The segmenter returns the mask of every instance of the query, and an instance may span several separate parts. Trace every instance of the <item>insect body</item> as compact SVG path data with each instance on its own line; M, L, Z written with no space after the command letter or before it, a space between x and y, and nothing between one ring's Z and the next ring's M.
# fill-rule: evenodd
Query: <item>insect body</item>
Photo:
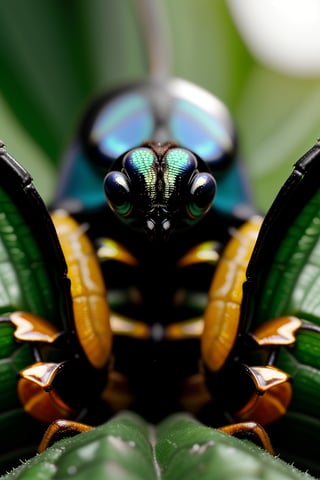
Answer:
M230 238L230 227L238 228L253 211L243 175L238 162L235 133L231 118L226 108L218 99L202 89L181 80L171 80L160 84L151 82L121 88L99 99L89 110L85 116L75 143L70 150L62 176L54 207L67 209L79 222L89 224L88 233L102 258L113 327L117 332L120 318L129 323L142 322L146 327L146 337L138 339L122 334L114 336L114 367L126 376L132 389L137 395L135 409L154 420L178 408L177 399L184 379L198 372L200 323L209 284L220 249ZM195 334L181 334L179 340L172 332L174 323L181 333L193 325ZM117 250L131 253L125 259L106 249L111 243Z
M183 406L202 415L204 410L211 424L218 426L231 418L271 423L287 413L292 397L291 377L274 352L294 344L302 331L311 331L316 342L318 332L317 327L310 328L293 312L285 310L255 323L250 305L267 283L259 265L262 247L273 236L273 224L282 226L281 240L285 246L289 227L294 228L301 208L317 205L305 191L317 191L316 183L309 189L309 178L318 154L311 154L297 164L295 171L264 221L260 232L261 219L254 217L239 165L236 161L236 145L233 126L225 108L216 98L185 82L172 81L161 85L149 83L119 89L95 103L85 117L78 137L70 150L51 216L35 193L29 175L3 152L2 158L7 177L13 176L21 193L9 190L11 201L24 213L24 220L35 234L37 249L43 244L53 244L54 257L49 249L44 250L50 268L45 278L49 281L51 269L56 279L49 291L59 289L57 312L47 319L47 308L33 310L28 304L7 307L2 323L14 330L14 339L30 348L29 360L21 366L18 393L26 411L45 423L59 417L74 417L85 408L88 415L102 399L105 411L96 410L98 424L111 409L117 410L128 406L154 422ZM305 169L306 175L301 182L302 202L286 219L286 201L295 191L295 177ZM43 231L32 221L23 201L25 196L40 213ZM241 288L245 280L245 269L259 232L258 242L250 262L243 300ZM275 242L264 248L270 256L274 255L278 247ZM206 310L209 286L213 272L214 276ZM101 258L102 277L95 253ZM280 220L275 221L277 211L281 211Z
M191 325L199 325L209 279L217 258L217 248L229 238L228 226L241 224L246 214L246 208L239 212L239 205L249 205L245 183L235 159L235 136L230 116L221 102L206 92L182 81L172 81L161 86L150 83L120 89L104 98L92 107L81 128L80 137L71 151L53 209L60 207L70 211L79 224L61 212L50 217L27 172L9 156L3 145L1 150L2 206L3 227L1 238L10 240L3 248L14 273L8 278L8 267L4 266L3 283L12 285L8 292L16 292L19 297L3 301L1 327L12 339L14 349L23 346L29 355L12 371L20 376L14 402L42 422L49 422L56 418L73 416L100 394L109 377L109 385L102 395L119 409L132 397L137 409L156 419L177 408L182 379L198 371L199 347L199 330L177 341L170 328L174 321L184 330L184 320L197 319ZM113 343L113 372L108 374L111 339L108 324L109 308L103 304L101 283L94 281L95 260L89 248L83 228L86 228L101 257L111 311L111 326L115 333ZM125 189L129 186L127 212L122 204L118 205L117 188L124 185L114 178L126 179ZM28 232L28 241L19 246L15 241L19 226ZM215 199L217 210L212 210L211 203L215 193L215 174L219 184ZM112 208L106 203L103 185L106 176L105 184ZM195 284L192 277L203 267L203 274ZM120 207L125 223L113 213ZM31 260L22 261L31 251ZM11 250L19 252L16 261ZM78 310L85 311L79 318Z
M283 453L287 428L303 441L290 443L288 459L297 456L303 443L302 455L317 462L318 422L319 322L318 299L319 176L319 146L315 147L299 162L262 224L251 204L238 156L235 129L227 109L216 97L185 81L161 78L119 88L99 98L86 112L77 137L67 153L56 196L49 213L37 193L27 172L14 161L1 145L0 283L0 332L1 378L9 379L0 383L0 427L8 443L0 453L10 465L9 451L16 447L15 457L26 455L24 445L37 442L48 422L60 417L100 423L114 410L130 407L149 420L156 421L183 407L198 414L211 425L251 420L267 424L275 422L278 449ZM15 438L18 423L23 433L31 430L30 438ZM245 431L247 427L229 424L228 432Z

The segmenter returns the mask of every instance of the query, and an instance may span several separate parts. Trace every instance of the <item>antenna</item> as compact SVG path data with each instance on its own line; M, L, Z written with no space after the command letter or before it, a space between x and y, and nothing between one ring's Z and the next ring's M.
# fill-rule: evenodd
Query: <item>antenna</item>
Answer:
M166 14L163 0L135 0L137 14L140 25L143 40L147 55L149 75L152 80L161 81L166 79L171 76L171 54L169 37L170 37Z

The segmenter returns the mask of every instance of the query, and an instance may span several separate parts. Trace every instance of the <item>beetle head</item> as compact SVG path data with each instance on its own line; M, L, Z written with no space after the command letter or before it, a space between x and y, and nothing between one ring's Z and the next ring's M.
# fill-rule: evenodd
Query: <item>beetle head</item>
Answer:
M211 207L216 189L216 183L212 174L205 170L205 164L194 154L190 151L170 143L164 145L151 143L147 143L141 147L135 148L129 151L121 157L107 174L104 181L104 189L109 206L122 220L137 228L143 228L151 239L166 239L173 230L192 224L202 218Z

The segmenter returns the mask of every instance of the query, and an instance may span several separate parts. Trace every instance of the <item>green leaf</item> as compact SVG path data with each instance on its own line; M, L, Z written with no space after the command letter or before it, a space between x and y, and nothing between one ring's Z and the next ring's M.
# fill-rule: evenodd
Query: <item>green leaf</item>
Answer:
M318 79L290 77L267 69L256 64L248 77L235 112L236 121L239 129L240 143L249 174L256 204L266 213L278 191L290 173L293 165L315 142L319 136L320 130L320 113L317 107L320 99L320 87Z
M79 113L91 97L115 82L119 82L126 68L140 71L139 58L134 52L138 39L134 28L136 24L130 3L126 1L113 3L96 0L90 3L83 1L71 1L67 4L62 0L32 0L27 3L16 0L9 3L1 2L0 13L3 23L0 33L0 58L2 67L0 86L3 96L12 109L23 126L49 156L55 166L59 160L63 150L70 141L77 126ZM118 39L115 48L114 38Z
M186 414L177 414L167 418L157 428L147 424L141 417L129 412L123 412L104 424L95 429L70 438L61 440L45 451L4 476L0 477L3 480L40 480L76 478L81 479L93 478L97 480L108 478L115 480L174 480L178 479L193 480L199 476L204 480L208 479L227 480L236 478L240 480L311 480L313 477L301 472L249 442L241 440L211 428L204 426Z

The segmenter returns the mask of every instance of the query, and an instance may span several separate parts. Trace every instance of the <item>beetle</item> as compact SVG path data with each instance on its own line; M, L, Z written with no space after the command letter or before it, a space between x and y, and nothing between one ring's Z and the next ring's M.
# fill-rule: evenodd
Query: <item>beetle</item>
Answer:
M206 291L221 249L230 237L229 228L240 226L253 212L245 179L238 160L236 135L231 117L223 103L211 94L188 82L172 79L161 84L152 81L121 87L94 102L84 116L78 135L67 156L53 208L64 208L80 223L88 223L88 234L95 245L100 256L110 304L112 329L117 332L117 318L130 324L134 321L146 325L146 338L133 338L131 332L114 336L113 347L116 371L123 373L129 380L129 385L135 396L133 407L154 422L180 405L178 401L185 378L198 373L199 339L202 312L206 301ZM175 337L173 323L179 328L196 332ZM130 252L125 257L115 252ZM130 363L123 355L124 350L130 358Z
M71 150L58 194L49 214L32 183L30 175L2 148L3 190L9 197L6 208L15 207L29 231L29 242L34 235L35 248L44 254L45 278L49 284L45 291L54 296L58 288L57 307L52 297L39 309L22 301L5 306L1 326L9 326L15 343L29 346L31 358L19 368L18 397L26 412L45 424L55 419L86 416L88 412L99 412L94 421L99 422L112 411L129 406L154 421L179 408L186 395L190 375L198 376L200 317L206 299L202 284L197 284L195 293L190 287L195 271L204 269L204 277L211 277L221 246L229 237L228 229L231 224L236 228L251 209L239 164L235 162L235 136L230 116L222 103L202 89L181 81L172 81L160 88L152 83L120 89L99 101L89 112L81 128L80 139ZM102 171L101 188L106 172L110 189L120 184L111 175L124 160L134 175L147 175L157 167L156 179L147 194L153 196L152 188L158 189L168 203L163 207L156 198L155 216L144 223L145 214L140 215L149 234L133 225L129 239L126 228L108 205L100 203L101 191L89 189ZM198 154L178 145L179 137L170 143L149 142L140 135L145 134L145 123L152 120L151 113L155 115L154 131L164 134L166 125L151 108L160 102L160 98L166 98L171 106L167 126L188 138L187 126L194 132L193 142L200 147L206 142L211 161L217 166L217 177L221 178L217 212L211 208L215 187L215 180L208 165ZM87 138L84 133L92 134L87 122L100 118L96 111L102 107L104 121L122 146L121 135L128 135L131 119L142 118L143 133L136 131L131 141L141 141L143 146L132 149L132 143L126 145L129 152L116 159L117 151L103 161L94 155L85 156ZM34 281L27 267L25 289L33 288L30 299L37 295L42 284ZM147 200L141 193L146 185L138 191L139 209ZM95 247L103 265L103 281L97 261ZM200 389L204 398L208 396L200 374ZM103 412L95 407L102 391ZM24 245L13 244L12 248L24 253ZM175 221L181 220L182 230L172 227ZM236 186L233 198L227 197L232 185ZM213 238L208 226L212 222L215 227ZM79 198L69 195L75 187ZM21 262L17 259L13 266L18 270ZM95 205L87 204L88 199L95 199ZM81 187L87 180L89 191ZM15 233L15 225L10 225L11 231ZM110 237L104 237L105 224L106 230ZM185 237L185 231L191 232L190 237ZM165 219L164 212L173 215ZM189 227L194 221L196 230ZM51 289L51 275L55 280ZM163 401L158 402L160 391ZM113 206L117 203L117 191ZM192 93L193 101L187 100Z
M197 321L167 323L163 338L185 342L187 338L201 336L201 345L204 375L195 373L182 397L182 404L189 410L195 409L198 415L207 400L213 411L207 418L214 425L224 422L221 418L246 421L253 420L266 425L281 453L290 460L296 459L300 449L286 446L284 425L295 432L302 426L306 430L300 463L303 468L310 468L310 461L317 463L316 454L313 450L313 441L318 431L314 423L318 416L315 408L317 396L314 390L317 384L317 354L319 333L317 303L317 280L308 296L304 292L317 277L318 254L317 243L319 237L318 220L319 203L318 192L319 144L315 144L295 165L293 172L283 186L265 218L253 217L251 213L237 225L230 220L227 230L229 238L222 242L222 254L219 259L209 294L209 301L204 314L204 331L196 330ZM112 194L111 187L119 183L126 188L111 207L126 223L131 214L135 215L135 206L128 205L128 200L134 197L131 190L131 175L135 174L130 155L140 148L128 152L114 163L116 175L108 173L105 180L107 197ZM82 133L83 148L93 159L102 155L98 150L99 146L90 143L91 135L94 139L96 105L84 122ZM176 264L180 269L210 264L208 249L200 261L205 246L199 245L184 254ZM308 385L310 401L305 404L299 399L305 392L304 384ZM214 401L208 401L203 389L203 377ZM283 292L272 302L274 287ZM308 342L312 348L307 352L303 342ZM310 306L306 305L303 294L307 296ZM130 371L129 378L134 380L134 372ZM299 374L294 370L299 362ZM129 241L135 242L133 233ZM148 215L144 212L143 219L148 219ZM128 209L123 215L123 205ZM197 394L187 394L193 389ZM103 103L102 111L107 112ZM279 274L284 270L283 279ZM151 148L147 143L143 148ZM156 291L161 291L160 284Z
M45 423L58 416L90 420L94 410L98 424L110 410L119 410L127 405L155 421L182 406L201 415L203 409L209 424L220 425L226 421L257 419L263 423L271 423L282 415L286 429L296 423L290 417L296 396L305 393L295 378L293 362L288 361L288 352L303 350L304 338L317 347L318 328L286 312L264 314L258 320L252 315L268 281L262 274L275 251L273 239L279 234L284 245L300 208L308 207L311 198L304 194L298 202L286 194L296 192L291 177L264 222L258 243L249 266L249 278L246 283L244 264L249 260L261 222L251 216L255 213L237 157L237 141L232 121L224 105L212 95L184 81L173 79L144 82L120 88L106 94L91 107L68 154L50 217L36 193L28 174L1 148L3 191L11 200L5 202L4 216L12 206L23 212L21 225L27 225L33 253L36 245L39 255L30 265L42 264L41 280L29 281L37 268L24 271L22 282L13 282L11 290L20 290L24 284L35 291L35 298L42 292L43 278L48 284L42 308L25 302L4 307L1 325L4 341L10 343L13 353L4 349L3 354L11 368L11 360L22 347L23 357L10 373L10 388L4 389L3 399L9 391L15 402L2 403L5 417L7 406L19 409L19 415L11 417L30 425L30 419L21 408ZM109 306L103 302L104 286L101 282L86 289L84 271L99 271L94 252L100 257L110 308L110 330L108 326ZM99 314L104 320L78 316L77 310L90 309L85 301L97 299L103 306ZM218 297L229 260L236 285ZM236 313L230 322L227 307L220 317L219 303L235 301ZM294 203L293 216L285 210L278 223L273 220L288 198ZM317 435L313 410L307 425L308 436ZM21 259L11 261L19 279ZM9 227L14 238L17 227L14 223L2 229L3 236ZM214 277L207 308L207 292L213 273ZM303 180L302 192L309 191L309 182ZM17 250L15 243L7 243L7 251ZM316 156L308 154L310 165L316 164ZM307 454L314 442L303 442ZM19 374L17 401L15 374ZM102 395L103 409L96 409ZM276 426L278 439L284 429ZM207 331L215 330L213 342ZM204 333L200 344L205 308ZM315 354L309 365L317 365ZM299 161L294 174L301 173ZM313 376L309 389L316 385ZM238 257L244 247L247 254ZM103 342L97 333L102 329ZM285 336L278 335L285 327ZM243 302L241 286L245 288Z
M179 81L179 90L165 84L164 90L152 84L126 87L107 95L91 107L80 129L80 134L70 151L57 197L49 213L34 189L29 175L3 149L2 160L6 178L16 178L12 186L3 188L31 226L38 243L54 245L54 263L58 260L58 282L60 310L49 323L36 312L18 313L11 307L0 323L15 329L14 340L31 346L33 357L19 372L18 395L26 411L42 422L84 415L84 409L95 409L100 395L104 405L95 418L97 424L111 411L128 406L154 422L182 406L209 420L209 424L221 427L225 420L255 421L264 424L272 423L290 411L292 374L284 363L279 363L275 352L294 345L304 331L310 331L316 344L318 331L287 311L255 326L250 305L260 295L267 284L263 272L267 269L264 257L271 261L280 245L273 240L275 230L281 225L280 246L290 243L290 228L294 230L300 211L316 204L309 192L317 194L316 171L319 149L317 145L299 161L264 220L253 215L239 167L230 157L231 151L220 147L220 157L211 163L203 161L196 151L197 145L202 145L207 123L200 123L200 136L193 136L194 150L179 146L178 139L162 143L140 138L141 146L128 144L126 150L120 157L111 159L104 149L105 134L118 139L110 145L121 144L121 135L128 133L126 121L148 118L157 91L172 102L167 121L167 136L175 113L180 121L180 132L202 118L200 108L213 108L210 118L220 126L220 137L212 136L216 129L209 129L209 139L219 143L222 128L228 125L225 107L214 97L210 104L207 92ZM44 444L48 445L59 431L87 428L78 423L55 422L46 434ZM191 107L175 112L175 101L190 88L193 93ZM40 215L41 229L34 221L24 203L27 199ZM226 427L232 433L245 433L249 425L243 423ZM99 178L101 190L104 184L108 204L101 204L101 192L95 190ZM127 102L137 95L147 101L135 104L126 110ZM222 196L211 207L216 180ZM52 250L45 250L46 260L57 276L52 260ZM288 199L296 199L296 190L300 200L287 212ZM228 198L228 182L234 185L236 197ZM206 281L193 285L200 271ZM212 274L213 280L206 307L206 295ZM257 434L267 446L268 440L263 431ZM54 326L58 315L64 317L64 323ZM199 367L201 335L203 369ZM166 132L166 125L162 118L161 133ZM248 279L245 283L246 265L249 261ZM203 334L201 314L205 306ZM102 124L102 137L95 136L96 127L100 133ZM154 133L158 134L158 122L154 122ZM190 105L189 94L182 105ZM83 188L87 179L90 194ZM111 329L114 337L111 355ZM232 391L242 392L235 399ZM244 283L244 299L240 291ZM102 262L102 277L98 259Z
M49 250L45 260L53 269L52 259L57 256L61 281L54 288L63 291L59 314L39 314L28 306L18 307L28 312L18 314L12 309L1 322L15 328L14 339L31 344L34 357L20 369L18 386L19 398L27 412L46 424L58 418L82 418L85 408L101 396L105 412L97 414L97 423L112 411L129 407L155 422L181 407L194 412L214 427L231 421L254 421L264 424L273 423L289 411L292 400L292 375L287 366L266 360L266 349L276 351L287 345L293 345L306 328L297 317L276 315L255 333L250 304L263 290L260 273L275 253L273 236L281 224L281 239L286 246L289 229L293 228L299 211L310 204L309 183L310 173L304 177L299 188L299 200L289 217L285 206L296 194L294 179L316 168L317 148L299 162L263 222L251 205L246 183L237 156L237 140L231 117L226 108L218 99L200 88L181 80L171 80L160 84L152 81L118 88L95 101L86 114L76 138L68 153L57 194L49 213L35 192L30 176L3 150L4 178L18 177L11 192L12 204L22 208L26 192L32 192L32 210L41 212L40 222L46 225L38 244L57 244L54 257ZM38 226L23 207L24 218L32 227L32 236L39 237ZM49 346L58 360L43 356ZM257 291L246 287L253 283L252 278L260 285ZM245 284L246 266L249 261L248 280ZM65 320L53 328L59 316ZM278 331L282 329L287 333L280 338ZM282 212L277 223L275 212ZM91 310L91 317L80 314ZM90 286L85 285L89 271ZM22 331L26 324L29 337ZM226 287L225 280L235 279ZM317 330L314 326L313 334L317 339ZM233 391L241 392L235 399ZM241 289L244 282L244 301Z

